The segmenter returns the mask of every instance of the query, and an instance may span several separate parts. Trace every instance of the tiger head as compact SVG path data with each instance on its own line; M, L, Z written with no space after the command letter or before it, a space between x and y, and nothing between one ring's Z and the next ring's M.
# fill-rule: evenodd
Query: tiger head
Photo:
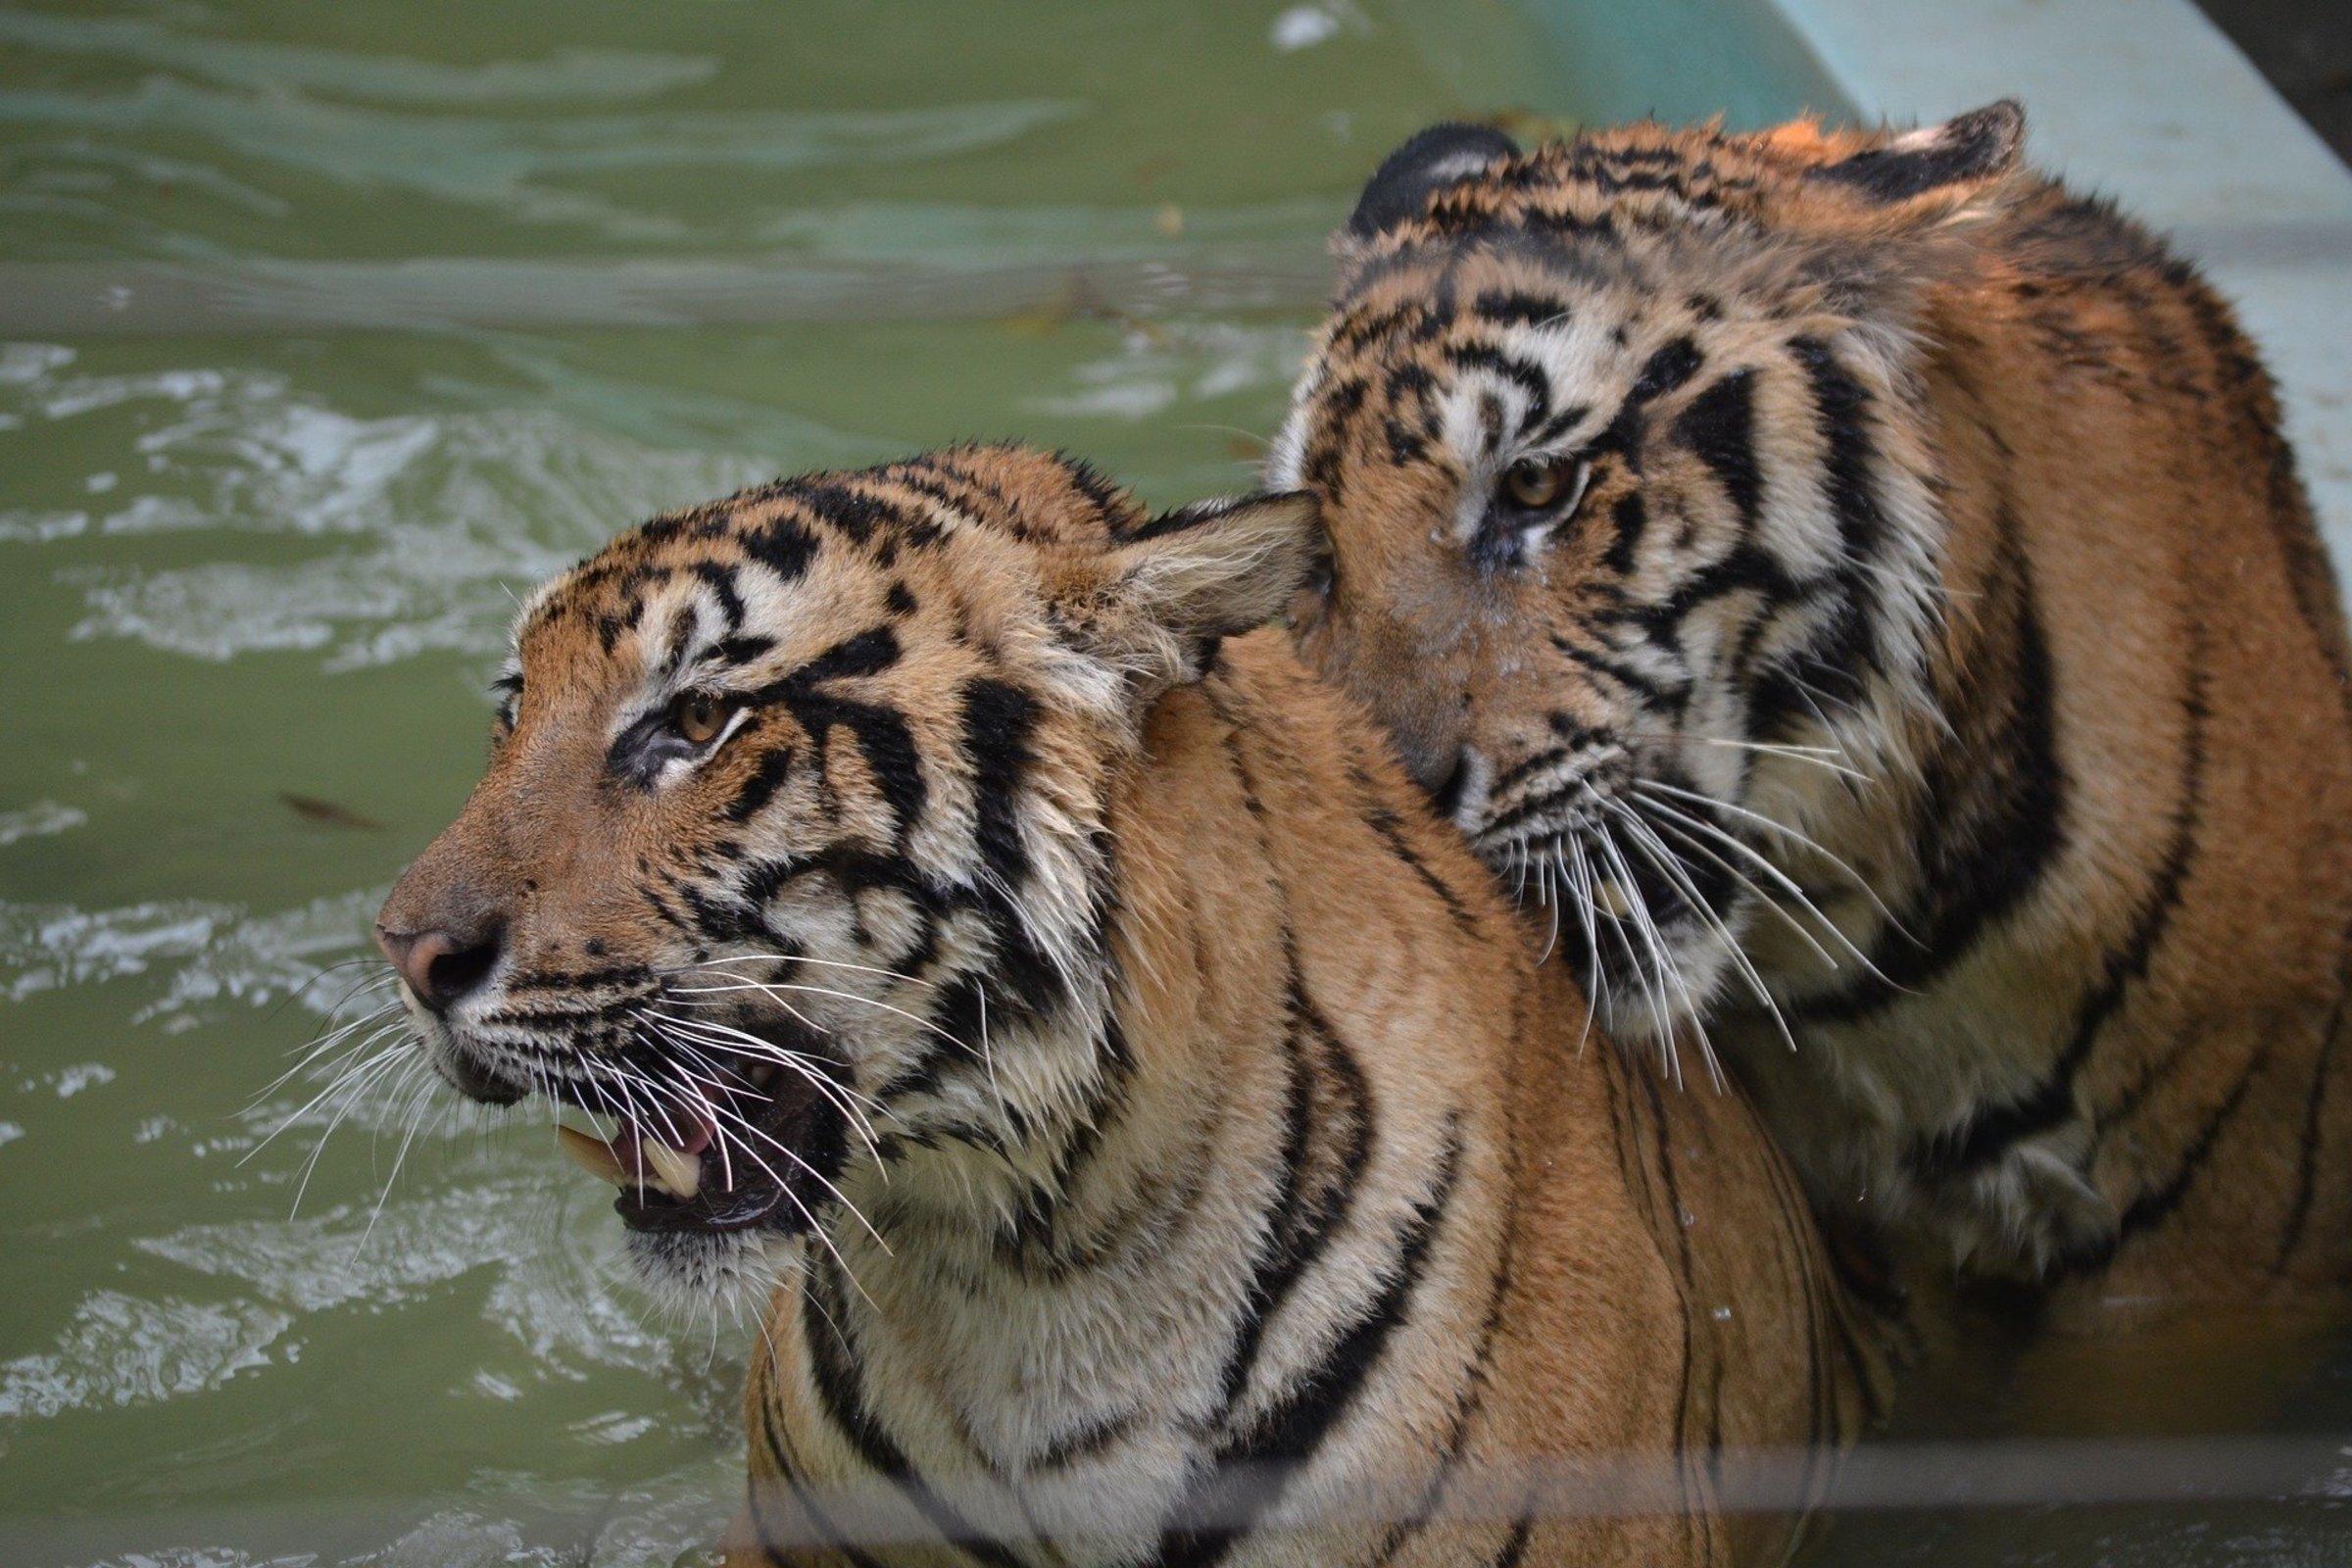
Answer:
M1741 930L1788 879L1754 844L1820 824L1920 705L1938 617L1936 506L1910 375L1927 290L1968 251L1970 226L1998 208L2013 177L2023 119L2005 102L1925 131L1828 135L1803 122L1751 136L1636 124L1523 153L1497 131L1456 124L1422 132L1381 167L1335 244L1342 285L1268 461L1269 483L1318 495L1333 538L1329 568L1292 612L1307 659L1375 710L1413 772L1507 882L1574 916L1561 944L1616 1031L1662 1034L1751 967Z
M486 773L458 817L404 874L376 925L431 1063L468 1097L507 1104L534 1093L612 1120L612 1137L564 1132L573 1155L616 1184L633 1254L652 1283L692 1290L767 1285L846 1185L889 1162L894 1202L921 1202L924 1159L964 1158L946 1187L968 1200L972 1163L1011 1158L1023 1139L1072 1113L1094 1071L1115 867L1105 829L1109 795L1155 693L1198 675L1217 638L1268 619L1294 590L1321 539L1310 500L1298 496L1197 507L1152 519L1083 466L1019 448L961 448L866 471L802 477L662 517L626 533L536 594L518 616Z

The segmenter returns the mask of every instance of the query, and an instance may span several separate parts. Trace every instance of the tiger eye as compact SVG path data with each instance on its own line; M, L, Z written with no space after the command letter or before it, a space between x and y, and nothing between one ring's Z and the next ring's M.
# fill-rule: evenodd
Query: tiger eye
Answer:
M720 698L707 693L688 693L672 704L671 726L679 736L694 745L704 745L714 739L724 726L729 710Z
M1541 511L1553 507L1566 497L1570 488L1571 466L1564 459L1526 458L1513 463L1503 475L1502 491L1511 505L1522 510Z

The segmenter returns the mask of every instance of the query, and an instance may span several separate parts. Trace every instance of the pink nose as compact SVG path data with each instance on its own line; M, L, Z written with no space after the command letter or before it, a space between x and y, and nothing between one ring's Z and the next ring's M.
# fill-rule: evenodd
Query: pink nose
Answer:
M424 1005L439 1014L479 987L495 967L501 956L503 931L495 925L476 933L454 933L446 931L394 932L379 924L375 928L375 939L409 988Z

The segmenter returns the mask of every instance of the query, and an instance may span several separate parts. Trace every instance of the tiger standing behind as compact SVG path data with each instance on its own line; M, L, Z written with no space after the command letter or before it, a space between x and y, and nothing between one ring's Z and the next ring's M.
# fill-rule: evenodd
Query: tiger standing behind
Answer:
M1497 132L1459 124L1423 132L1379 171L1336 244L1342 284L1268 465L1271 484L1316 491L1336 536L1334 567L1296 612L1307 660L1367 703L1482 857L1562 918L1560 948L1617 1034L1729 1056L1824 1207L1976 1273L2048 1284L2049 1321L2083 1327L2125 1302L2339 1300L2352 1263L2352 1077L2341 1056L2352 914L2352 750L2342 612L2264 371L2219 297L2144 230L2020 166L2022 112L2005 102L1917 132L1824 132L1803 122L1750 136L1639 123L1522 153Z
M539 1094L618 1118L614 1136L563 1135L573 1156L615 1183L634 1256L655 1285L698 1297L734 1283L771 1290L747 1399L753 1484L733 1561L1727 1564L1776 1559L1854 1429L1875 1370L1827 1273L1799 1188L1737 1096L1682 1093L1594 1036L1565 973L1532 965L1514 917L1363 720L1260 625L1293 593L1321 538L1311 501L1278 496L1151 517L1085 468L1018 448L978 448L756 489L630 531L528 602L485 780L384 905L378 927L435 1065L478 1100ZM1576 1518L1514 1464L1627 1460L1668 1480ZM1723 1466L1759 1447L1794 1457L1785 1507L1715 1508Z

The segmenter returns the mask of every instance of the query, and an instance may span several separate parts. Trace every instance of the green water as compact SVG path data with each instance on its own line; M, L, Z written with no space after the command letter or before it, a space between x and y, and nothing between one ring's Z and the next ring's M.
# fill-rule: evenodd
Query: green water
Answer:
M1021 433L1089 453L1162 503L1244 484L1294 374L1322 277L1321 244L1374 159L1426 122L1518 99L1506 76L1447 63L1512 23L1478 0L1415 14L1247 4L407 3L229 0L225 3L0 9L0 1562L662 1562L715 1534L740 1484L736 1397L746 1332L661 1324L618 1277L608 1197L555 1159L544 1127L482 1133L465 1113L396 1092L355 1104L294 1198L330 1116L309 1082L263 1094L345 984L381 892L458 805L482 756L487 677L516 592L634 519L786 470L871 460L959 436ZM359 331L394 294L417 330ZM630 301L596 293L602 267L634 269ZM340 808L340 823L290 808L286 793ZM1074 263L1127 269L1078 282Z
M267 1090L360 969L368 919L393 875L456 808L480 760L491 668L514 593L639 516L788 469L868 461L962 435L1022 434L1087 453L1162 503L1243 485L1282 405L1323 279L1320 243L1380 153L1430 120L1507 108L1556 113L1543 33L1497 0L1401 4L773 4L743 0L519 0L466 6L375 0L217 0L0 11L0 1564L663 1563L713 1537L742 1474L735 1400L747 1330L658 1322L618 1277L609 1195L555 1161L543 1126L482 1123L403 1084L335 1111L309 1079ZM2166 1519L2009 1509L1987 1546L1983 1513L1859 1517L1829 1541L1839 1561L2159 1561ZM2212 1561L2332 1560L2309 1514L2215 1514ZM2341 1369L2300 1396L2296 1431L2352 1425Z

